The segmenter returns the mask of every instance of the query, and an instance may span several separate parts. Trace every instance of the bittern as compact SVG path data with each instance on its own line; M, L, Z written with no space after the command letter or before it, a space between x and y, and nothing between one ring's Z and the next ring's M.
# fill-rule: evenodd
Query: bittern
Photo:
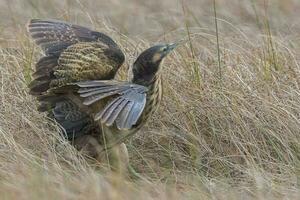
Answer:
M85 151L89 156L101 160L105 149L110 153L109 161L112 168L118 168L128 161L127 149L123 142L125 138L137 132L150 116L157 108L162 97L162 82L160 70L160 65L163 59L167 55L175 48L176 44L155 45L141 53L133 64L132 69L133 78L130 82L115 80L114 76L126 58L117 44L109 36L85 27L55 20L32 19L28 25L28 31L33 39L42 49L45 55L36 63L36 70L33 74L33 80L29 86L31 94L37 97L39 104L38 109L42 112L47 112L64 130L66 138L80 150Z

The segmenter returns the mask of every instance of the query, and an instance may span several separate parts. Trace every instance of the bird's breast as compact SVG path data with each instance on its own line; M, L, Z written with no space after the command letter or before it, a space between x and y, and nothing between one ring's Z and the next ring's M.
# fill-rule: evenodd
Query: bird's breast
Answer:
M149 86L149 90L147 94L145 109L142 117L143 122L145 122L149 117L151 115L156 111L162 98L162 81L160 77L158 77L155 81L154 83Z

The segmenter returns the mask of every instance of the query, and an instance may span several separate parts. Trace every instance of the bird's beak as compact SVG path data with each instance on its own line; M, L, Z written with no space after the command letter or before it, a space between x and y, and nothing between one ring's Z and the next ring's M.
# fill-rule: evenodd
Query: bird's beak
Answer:
M166 56L173 50L177 47L178 43L171 43L166 45L167 47L167 51L162 52L161 57L162 55L162 58Z
M168 48L169 52L176 48L178 45L178 43L170 43L172 44L168 44Z

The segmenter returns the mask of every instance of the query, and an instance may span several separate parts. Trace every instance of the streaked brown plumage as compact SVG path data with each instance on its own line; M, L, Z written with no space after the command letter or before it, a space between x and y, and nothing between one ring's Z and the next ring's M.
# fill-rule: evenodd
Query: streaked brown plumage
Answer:
M133 78L131 82L118 81L113 79L117 71L124 61L124 55L116 43L106 35L81 26L59 21L33 19L28 26L28 31L36 43L41 46L45 54L36 64L36 70L33 76L34 80L29 85L30 93L36 96L40 102L39 111L48 111L49 115L53 118L64 128L67 138L75 143L80 150L89 145L89 154L97 157L101 153L99 149L114 149L122 143L125 138L134 133L139 129L158 106L162 96L162 80L159 72L162 59L176 46L175 44L154 46L142 52L133 65ZM114 155L126 152L123 143L121 148L116 150ZM103 146L91 148L90 146L95 146L95 142Z

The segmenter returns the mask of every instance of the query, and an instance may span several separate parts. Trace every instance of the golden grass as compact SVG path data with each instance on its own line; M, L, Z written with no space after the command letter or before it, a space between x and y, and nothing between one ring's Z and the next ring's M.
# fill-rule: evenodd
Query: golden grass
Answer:
M300 71L299 63L300 47L299 35L300 31L299 16L300 3L296 0L271 0L233 1L216 0L219 45L217 43L213 1L203 0L175 1L171 0L157 1L119 0L104 1L16 0L9 1L1 0L0 5L1 12L0 31L0 156L0 191L3 199L237 199L245 198L250 199L299 198L300 158ZM59 128L42 114L36 111L36 101L28 93L27 85L31 78L31 73L40 51L30 40L25 31L25 24L31 18L53 18L66 20L88 26L111 35L120 45L126 54L126 63L118 76L124 80L127 75L127 70L140 51L156 43L163 42L185 41L166 60L163 67L164 83L164 98L160 109L144 128L127 142L132 166L145 178L141 180L126 180L118 176L93 169L67 142L58 137Z

